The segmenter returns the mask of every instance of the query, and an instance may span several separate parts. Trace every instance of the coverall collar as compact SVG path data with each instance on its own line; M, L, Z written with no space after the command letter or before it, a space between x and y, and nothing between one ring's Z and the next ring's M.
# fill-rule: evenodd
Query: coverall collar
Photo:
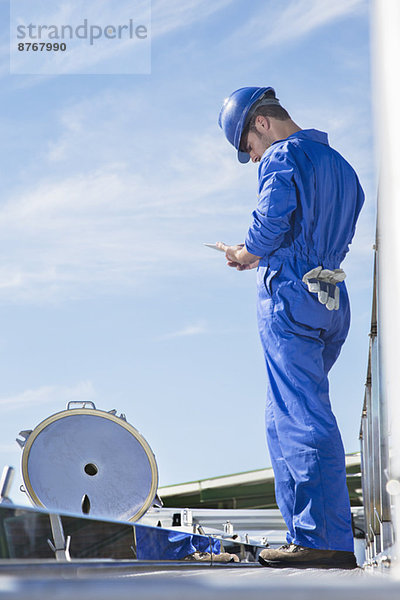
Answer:
M262 158L266 156L274 145L283 142L287 140L296 139L304 139L321 143L329 146L328 136L327 133L314 129L305 129L296 132L292 134L286 138L273 142L270 147L266 149L264 153Z
M304 129L306 130L301 130L294 133L284 139L305 139L329 145L328 137L327 133L314 129ZM286 140L278 140L271 145L281 142Z

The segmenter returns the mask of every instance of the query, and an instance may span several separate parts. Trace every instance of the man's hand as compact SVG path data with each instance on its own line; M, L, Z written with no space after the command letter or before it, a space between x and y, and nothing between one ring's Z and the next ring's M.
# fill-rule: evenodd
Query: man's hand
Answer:
M239 260L238 259L240 253L243 249L244 248L244 244L240 244L232 246L228 246L228 245L222 242L217 242L216 245L219 248L224 251L228 262L235 262L241 264Z
M235 268L240 271L252 269L258 266L260 257L254 255L248 252L244 245L244 244L229 246L222 242L217 242L216 245L220 249L225 251L228 266Z
M251 263L244 265L241 264L236 262L230 261L227 262L227 266L235 268L239 271L249 270L252 269L257 268L259 264L259 260L257 260L252 263Z

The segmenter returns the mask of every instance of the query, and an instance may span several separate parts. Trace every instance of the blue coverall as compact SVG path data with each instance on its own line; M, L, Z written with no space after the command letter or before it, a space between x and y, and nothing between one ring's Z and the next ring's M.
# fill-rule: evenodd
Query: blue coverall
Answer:
M135 530L137 553L137 558L141 560L182 560L186 557L196 552L211 552L215 554L219 554L221 550L221 541L215 538L202 535L192 534L180 531L174 531L158 527L154 527L141 525L135 525Z
M353 551L350 505L346 482L344 448L329 398L328 373L338 356L348 333L350 318L349 302L345 283L340 283L340 310L329 311L302 281L303 275L314 267L321 266L327 269L339 268L349 248L364 199L364 194L354 170L339 153L330 147L326 133L311 129L299 131L269 147L262 156L259 167L259 199L245 243L248 252L261 257L257 273L258 295L258 325L266 362L268 381L266 412L266 429L268 446L275 477L276 500L288 528L287 541L304 547L334 550Z

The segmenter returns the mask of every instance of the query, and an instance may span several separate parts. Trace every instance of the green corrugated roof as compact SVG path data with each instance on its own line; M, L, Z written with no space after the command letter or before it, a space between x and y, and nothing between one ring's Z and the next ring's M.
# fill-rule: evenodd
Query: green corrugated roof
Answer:
M272 468L237 473L184 483L171 486L166 486L159 489L159 494L166 507L186 508L184 507L199 508L277 508L275 497L273 473ZM346 463L347 481L351 503L354 506L362 505L360 463L360 453L346 455Z

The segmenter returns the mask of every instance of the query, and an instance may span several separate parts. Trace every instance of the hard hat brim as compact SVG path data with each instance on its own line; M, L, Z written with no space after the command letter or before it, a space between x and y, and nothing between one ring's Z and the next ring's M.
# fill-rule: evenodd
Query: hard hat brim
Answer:
M248 153L238 150L238 155L237 153L238 161L243 164L244 164L250 161L250 156Z

